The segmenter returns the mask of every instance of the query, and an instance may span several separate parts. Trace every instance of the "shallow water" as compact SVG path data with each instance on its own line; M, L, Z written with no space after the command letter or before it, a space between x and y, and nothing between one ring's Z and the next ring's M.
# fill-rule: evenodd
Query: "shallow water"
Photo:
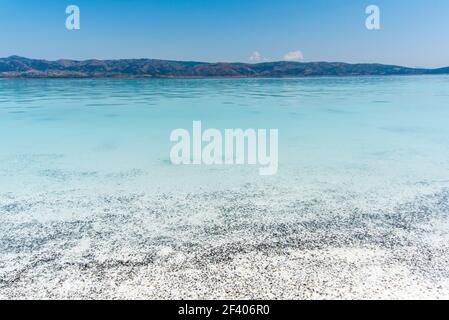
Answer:
M0 176L13 178L1 179L0 191L5 192L15 187L18 193L38 185L39 190L79 187L103 189L105 181L110 188L184 190L203 186L207 189L218 187L237 187L247 182L271 183L281 179L283 184L295 184L338 183L373 177L368 183L388 184L392 181L415 183L426 183L449 180L449 127L447 121L449 114L449 76L436 77L389 77L296 79L150 80L0 80ZM169 161L170 132L177 128L191 129L193 120L201 120L204 128L274 128L280 130L280 167L278 177L259 179L257 167L230 166L173 167Z
M298 298L372 297L387 292L390 297L441 297L448 293L449 133L449 77L389 77L277 79L151 80L0 80L0 297L151 297ZM275 177L260 177L257 166L172 166L169 159L170 133L175 128L191 129L193 120L201 120L204 128L279 128L279 171ZM266 272L259 270L261 263L266 264ZM230 263L238 269L225 269ZM197 273L206 278L199 282ZM228 281L237 278L244 282Z

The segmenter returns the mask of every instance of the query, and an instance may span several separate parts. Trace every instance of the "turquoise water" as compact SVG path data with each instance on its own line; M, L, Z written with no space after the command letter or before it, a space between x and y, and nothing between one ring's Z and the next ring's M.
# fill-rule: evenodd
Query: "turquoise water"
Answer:
M71 188L71 184L86 188L178 189L183 190L202 186L208 188L238 186L246 182L273 183L281 179L283 183L336 183L370 178L384 184L400 180L412 183L449 180L449 106L449 77L389 77L294 79L188 80L0 80L0 178L0 191L21 190L32 188ZM280 131L279 174L275 177L258 177L257 167L200 167L172 166L169 160L170 132L177 128L191 129L193 120L201 120L204 128L274 128Z
M129 80L0 80L0 298L248 298L442 298L449 292L449 219L449 76L419 77L368 77L289 79ZM259 176L258 166L173 166L169 159L171 131L178 128L192 129L192 121L202 121L203 128L279 129L279 168L277 176Z

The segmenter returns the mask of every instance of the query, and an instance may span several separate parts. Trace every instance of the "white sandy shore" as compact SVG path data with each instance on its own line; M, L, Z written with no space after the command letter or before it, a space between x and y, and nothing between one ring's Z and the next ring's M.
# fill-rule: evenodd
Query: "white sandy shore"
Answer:
M237 190L196 194L92 194L79 190L18 196L0 195L0 297L8 299L28 298L147 299L247 299L362 299L449 298L449 189L441 187L437 189L423 187L416 191L380 199L371 194L342 194L337 191L318 194L301 194L296 190L247 186Z

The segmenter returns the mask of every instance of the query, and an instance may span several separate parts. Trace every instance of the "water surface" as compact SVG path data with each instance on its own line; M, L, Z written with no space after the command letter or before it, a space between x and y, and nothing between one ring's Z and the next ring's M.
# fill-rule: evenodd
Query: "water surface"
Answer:
M439 297L448 292L448 271L449 127L449 76L424 77L368 77L289 79L138 80L0 80L0 256L0 296L73 297L199 297L250 298L373 297L383 292L393 297ZM169 161L170 133L175 128L191 129L193 120L201 120L204 128L250 128L279 129L279 171L275 177L260 177L257 166L173 166ZM120 274L134 274L124 280Z

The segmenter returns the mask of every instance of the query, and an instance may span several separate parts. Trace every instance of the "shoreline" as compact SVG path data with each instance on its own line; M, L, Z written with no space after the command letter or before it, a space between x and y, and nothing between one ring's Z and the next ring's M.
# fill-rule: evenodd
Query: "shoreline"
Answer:
M449 73L442 73L440 74L418 74L374 75L349 75L335 76L331 75L315 76L280 77L144 77L73 77L2 77L0 74L0 80L246 80L244 79L253 80L288 80L311 79L330 79L339 78L343 79L354 78L384 78L407 77L434 77L449 76Z

